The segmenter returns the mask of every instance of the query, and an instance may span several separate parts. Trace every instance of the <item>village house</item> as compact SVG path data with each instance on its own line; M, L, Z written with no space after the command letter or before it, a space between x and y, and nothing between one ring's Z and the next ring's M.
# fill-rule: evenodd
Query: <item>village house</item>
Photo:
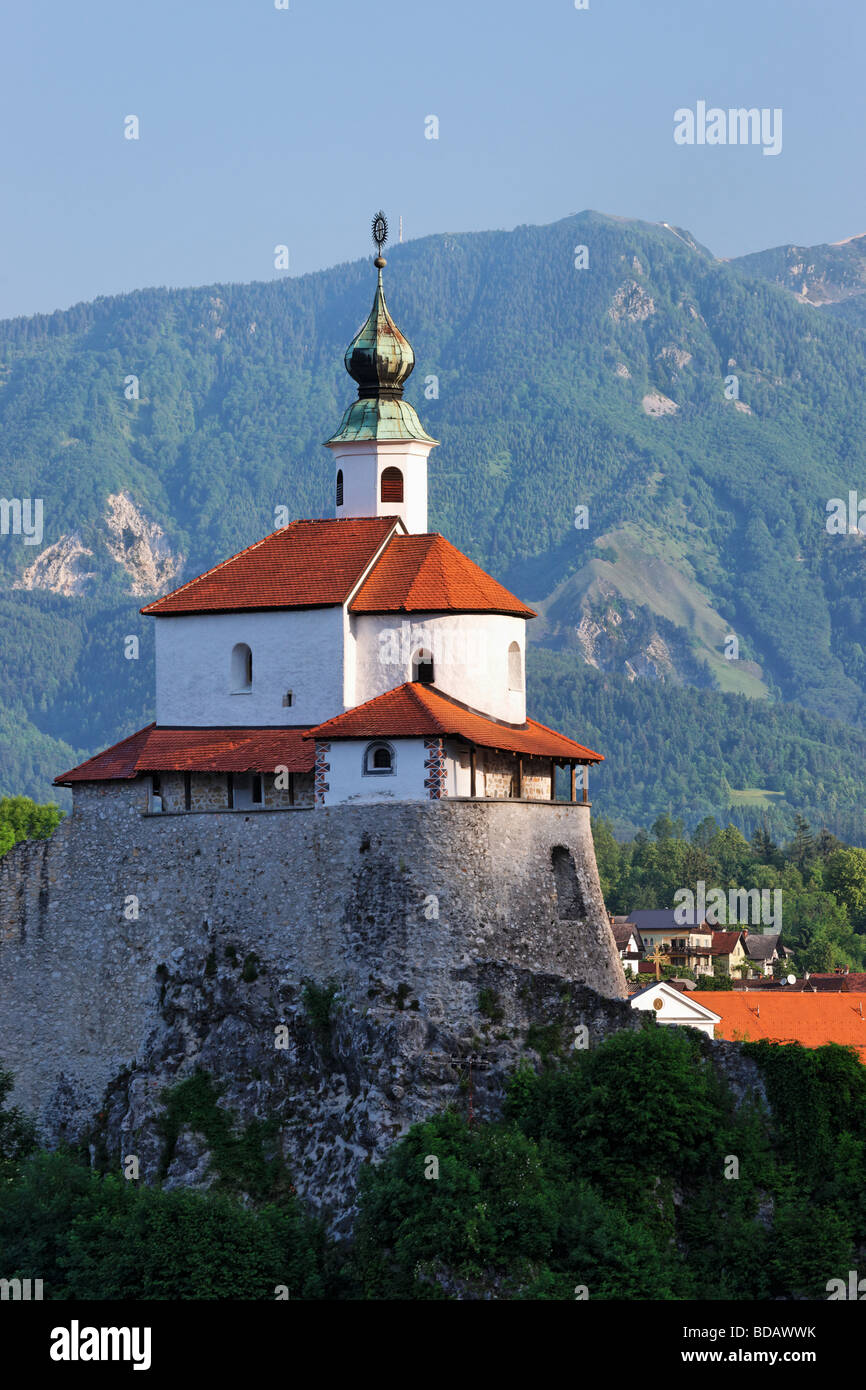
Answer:
M638 966L645 954L644 944L637 928L625 918L611 915L611 927L618 954L626 972L636 975L638 971Z
M733 1041L768 1041L778 1043L798 1043L806 1047L819 1047L831 1043L855 1047L861 1061L866 1062L866 994L796 992L783 988L757 994L740 991L708 991L701 994L701 1002L720 1017L715 1029L715 1038Z
M672 982L661 981L649 984L632 995L629 1002L633 1008L642 1011L651 1011L660 1024L694 1027L713 1039L715 1027L721 1022L720 1015L706 1003L707 995L684 991L675 987Z

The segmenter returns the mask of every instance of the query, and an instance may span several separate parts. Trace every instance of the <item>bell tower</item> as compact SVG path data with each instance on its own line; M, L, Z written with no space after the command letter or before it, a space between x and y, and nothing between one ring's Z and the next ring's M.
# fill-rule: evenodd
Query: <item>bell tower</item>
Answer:
M347 410L337 432L325 443L334 456L335 518L400 516L410 534L427 533L427 457L437 442L423 428L413 407L403 399L403 386L415 366L414 351L389 314L384 295L382 272L387 263L381 252L388 235L386 219L380 211L373 220L373 237L376 248L377 288L369 316L345 352L344 364L358 386L358 398Z

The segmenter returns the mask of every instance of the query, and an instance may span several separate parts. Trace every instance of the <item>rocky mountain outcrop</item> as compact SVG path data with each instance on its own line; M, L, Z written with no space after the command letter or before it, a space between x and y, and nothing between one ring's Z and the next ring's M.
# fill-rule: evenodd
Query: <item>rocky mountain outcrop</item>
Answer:
M184 557L172 553L167 537L159 524L147 519L126 492L108 496L106 507L107 545L113 559L125 569L131 580L131 593L140 596L148 596L170 587L181 572Z
M323 1215L336 1235L349 1233L355 1216L358 1172L365 1163L378 1161L409 1127L453 1106L482 1120L500 1117L508 1075L523 1061L539 1066L542 1053L564 1056L574 1045L595 1046L613 1031L640 1028L640 1017L626 1003L605 998L554 975L530 972L501 962L472 962L454 972L475 1004L445 1021L429 1016L408 987L384 979L372 984L364 1002L325 983L306 983L243 963L236 952L207 957L180 949L162 969L159 1018L135 1064L112 1080L91 1138L93 1152L119 1171L124 1158L135 1154L145 1181L164 1179L168 1187L209 1188L219 1176L207 1136L186 1123L169 1150L162 1125L165 1091L202 1069L212 1080L224 1106L241 1127L270 1120L274 1129L267 1152L285 1159L299 1197Z
M146 814L146 785L135 781L78 785L73 813L47 841L21 842L0 860L0 1058L16 1079L15 1101L36 1118L46 1142L89 1140L109 1168L135 1154L143 1177L199 1186L213 1180L205 1138L191 1129L167 1153L161 1123L166 1089L204 1069L224 1091L221 1102L244 1124L268 1121L274 1150L287 1159L297 1190L342 1229L350 1222L357 1171L418 1120L472 1094L478 1113L495 1113L507 1073L525 1055L568 1052L582 1024L588 1046L612 1028L635 1026L599 883L586 805L544 802L431 802L229 813Z
M74 535L68 535L44 549L13 584L13 589L32 590L40 589L66 596L79 595L85 591L88 582L96 578L96 572L85 568L87 558L93 556L93 551L83 545L79 537Z
M105 569L106 555L127 573L131 593L137 596L149 596L171 587L182 571L184 556L173 552L165 532L157 522L148 519L127 493L121 492L107 496L104 514L95 528L95 549L84 544L78 534L65 535L44 549L14 583L13 589L43 590L69 597L83 595L100 576L100 566Z

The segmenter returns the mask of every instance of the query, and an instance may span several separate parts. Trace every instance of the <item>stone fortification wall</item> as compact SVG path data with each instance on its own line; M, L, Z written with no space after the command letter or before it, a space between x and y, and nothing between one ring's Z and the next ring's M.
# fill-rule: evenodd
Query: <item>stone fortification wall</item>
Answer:
M466 969L492 962L579 983L613 999L624 996L624 981L606 917L595 865L587 807L552 803L404 803L376 806L142 816L137 784L105 783L77 787L74 812L49 841L17 845L0 863L0 1061L17 1076L16 1100L39 1116L47 1133L76 1135L95 1111L110 1079L135 1061L159 1021L166 976L182 959L223 960L227 946L277 992L283 983L335 981L348 1007L366 1008L372 996L410 997L419 1020L454 1028L478 1018L478 997Z

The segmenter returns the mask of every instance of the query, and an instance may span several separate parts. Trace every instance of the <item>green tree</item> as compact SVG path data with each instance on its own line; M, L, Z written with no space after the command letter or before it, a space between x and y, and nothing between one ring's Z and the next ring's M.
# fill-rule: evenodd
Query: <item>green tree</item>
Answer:
M19 1107L7 1105L7 1101L14 1087L14 1077L10 1071L0 1068L0 1188L12 1181L20 1169L21 1163L36 1147L36 1133L35 1126Z
M866 931L866 848L838 849L827 858L825 870L825 882L827 887L847 908L852 924L857 931Z

